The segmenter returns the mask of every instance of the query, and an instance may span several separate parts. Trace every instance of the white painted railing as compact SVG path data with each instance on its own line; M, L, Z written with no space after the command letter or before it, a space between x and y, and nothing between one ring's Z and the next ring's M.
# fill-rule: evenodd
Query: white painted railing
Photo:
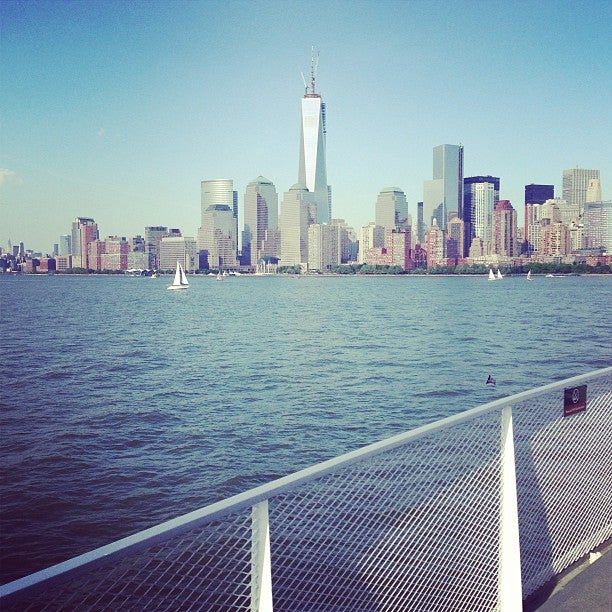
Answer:
M7 609L264 610L521 610L521 600L612 535L612 367L505 398L350 453L209 506L0 587L0 608Z

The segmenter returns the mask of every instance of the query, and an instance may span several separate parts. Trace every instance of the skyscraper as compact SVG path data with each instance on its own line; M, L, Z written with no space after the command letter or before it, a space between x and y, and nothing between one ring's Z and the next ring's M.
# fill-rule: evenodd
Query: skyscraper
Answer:
M433 173L432 180L424 182L423 214L425 227L431 227L434 217L439 228L445 228L452 212L463 219L463 146L445 144L434 147L433 152Z
M584 224L585 246L592 248L596 248L600 247L606 252L610 253L612 250L612 200L601 201L585 203L584 214Z
M587 190L592 179L600 180L600 170L592 169L573 168L563 170L562 197L569 205L578 205L580 212L582 216L584 204L587 198Z
M314 214L316 206L313 200L313 196L306 187L300 184L295 184L284 194L279 221L281 236L281 265L288 266L307 264L308 260L308 226L315 222Z
M312 193L317 207L316 218L316 223L329 223L331 219L331 190L327 182L326 157L326 142L325 107L320 94L316 93L315 88L316 75L318 60L316 61L313 53L311 68L311 77L309 86L305 81L305 93L302 99L301 108L301 127L299 173L298 183L304 186Z
M274 184L266 178L259 176L247 185L244 197L244 228L242 242L242 251L243 263L252 265L256 265L259 258L262 245L268 229L273 230L277 229L278 221L278 196Z
M210 207L216 205L221 205L228 206L231 212L233 221L233 227L230 233L233 241L234 259L237 252L238 244L237 194L233 189L233 181L230 179L216 179L212 180L206 180L201 182L201 213L202 217L201 226L198 232L197 245L197 250L204 250L210 248L210 242L211 230L214 234L214 229L206 228L206 224L205 220ZM203 246L205 242L207 246Z
M387 230L402 229L406 227L408 215L408 207L405 194L399 187L390 187L382 190L378 195L375 208L375 224L383 227Z
M500 181L499 177L488 176L479 176L467 177L463 180L464 186L462 217L465 223L466 238L464 252L464 257L468 254L473 238L478 237L485 241L491 241L492 215L493 211L499 199Z
M493 253L508 257L517 256L516 239L517 214L509 200L501 200L496 203L493 213L492 234L492 245Z
M71 241L73 260L73 266L89 269L89 263L88 244L99 238L98 227L93 218L77 217L72 224L72 232Z

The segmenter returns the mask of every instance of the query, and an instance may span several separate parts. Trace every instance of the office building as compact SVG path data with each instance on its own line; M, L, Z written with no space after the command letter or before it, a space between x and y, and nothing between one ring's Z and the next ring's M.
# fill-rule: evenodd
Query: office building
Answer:
M237 251L236 224L232 208L226 204L211 204L202 215L202 225L198 233L197 250L206 253L208 260L208 267L217 268L234 268L238 265L237 258Z
M59 239L58 248L58 254L63 256L71 254L71 235L61 235Z
M541 230L541 255L545 257L562 258L568 256L571 252L571 242L570 231L567 225L558 221L548 222L543 224Z
M375 207L375 224L382 227L387 231L405 228L407 224L408 212L408 207L405 194L399 187L389 187L382 190L378 195Z
M72 229L71 240L73 260L73 267L78 267L86 269L90 269L89 262L89 244L99 238L98 227L93 218L77 217L72 224Z
M331 190L327 182L326 153L326 124L325 105L320 94L315 91L317 63L313 54L310 83L305 85L305 92L301 104L301 127L298 184L305 186L309 191L316 206L316 223L329 223L332 217L331 210Z
M602 201L602 197L601 184L599 179L591 179L589 182L586 193L586 202L598 202Z
M339 265L341 263L340 256L341 251L340 246L340 226L329 224L313 224L308 227L308 271L328 272Z
M211 232L211 228L206 228L205 218L211 206L222 205L227 206L230 210L232 216L234 228L230 232L234 239L235 257L237 253L238 245L238 203L237 193L233 189L233 180L229 179L214 179L201 181L201 225L198 232L197 245L197 250L205 250L204 241L204 236L210 236Z
M583 219L584 221L584 240L586 248L596 248L600 247L609 255L612 251L612 199L607 201L589 202L585 203Z
M517 222L517 214L509 200L501 200L494 206L492 229L492 253L507 257L513 257L519 255L518 251L516 238Z
M242 236L242 263L246 265L256 265L260 255L267 229L276 230L278 223L278 196L274 184L266 178L259 176L247 185L244 197L244 228Z
M432 180L424 182L423 211L423 221L426 228L431 226L435 218L439 229L445 227L450 217L449 213L454 212L463 219L463 146L445 144L434 147L433 152L433 173Z
M596 169L571 168L563 170L562 187L562 198L570 205L579 206L580 214L582 216L584 204L587 200L587 191L593 179L599 181L600 177L600 172ZM591 186L592 192L594 191L593 185ZM597 194L592 193L591 198Z
M145 229L145 234L144 238L145 242L145 252L152 255L152 260L151 264L154 269L160 268L160 247L162 238L168 235L168 228L165 226L147 226Z
M369 250L375 248L383 248L385 241L385 228L372 222L367 225L361 227L359 244L358 263L362 264L366 263L366 257Z
M168 236L162 238L160 248L160 269L165 270L175 270L177 261L181 263L186 272L191 272L197 269L196 240L191 237L182 237Z
M427 253L427 267L433 267L446 265L446 245L445 232L437 225L437 221L434 217L432 225L426 233L425 237L424 248Z
M308 226L316 222L316 205L314 197L304 185L295 184L283 196L279 221L281 240L281 256L280 266L301 266L306 267L308 262Z
M450 260L454 260L455 265L457 265L459 259L463 259L465 250L465 222L457 216L454 216L449 222L447 226L446 249L446 257Z
M465 225L466 237L464 249L464 255L468 253L473 239L478 236L486 243L490 243L492 238L492 217L495 206L499 200L500 179L489 175L468 177L464 179L464 189L463 218Z

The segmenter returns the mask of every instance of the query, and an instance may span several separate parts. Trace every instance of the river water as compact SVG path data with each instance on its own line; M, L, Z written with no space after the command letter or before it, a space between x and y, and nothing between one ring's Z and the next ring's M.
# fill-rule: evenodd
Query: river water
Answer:
M484 277L230 277L220 284L211 277L190 277L191 287L183 292L166 291L167 278L2 275L0 279L0 332L2 359L0 386L1 476L0 583L4 583L155 524L335 456L492 400L612 364L612 277L538 277L530 284L522 276L491 283ZM489 373L498 381L495 387L484 384Z

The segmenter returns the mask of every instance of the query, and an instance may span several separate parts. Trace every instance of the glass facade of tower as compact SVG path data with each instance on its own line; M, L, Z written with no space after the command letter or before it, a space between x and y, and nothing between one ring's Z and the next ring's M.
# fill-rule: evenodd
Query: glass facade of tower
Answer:
M563 170L562 189L562 197L569 205L578 205L581 216L587 197L587 191L592 179L600 180L600 170L594 169L571 168Z
M432 180L424 182L423 212L425 228L430 227L434 218L439 227L446 227L451 214L455 214L462 218L463 204L463 146L446 144L433 147L433 173Z
M242 243L242 250L243 262L247 265L256 265L260 256L267 230L276 230L278 223L278 197L274 183L261 176L250 182L246 189L244 199L244 227Z
M405 194L400 188L394 187L382 189L377 198L375 210L375 224L383 227L387 230L392 230L405 227L407 223L408 213L408 207Z
M331 219L330 191L327 182L325 143L324 108L320 94L308 93L302 98L301 113L301 129L299 175L298 183L304 186L313 194L317 207L316 222L321 223L329 223Z
M500 181L499 177L483 176L466 177L463 181L464 185L462 212L466 235L464 251L464 256L468 255L472 240L477 236L484 240L491 240L492 211L499 200Z

